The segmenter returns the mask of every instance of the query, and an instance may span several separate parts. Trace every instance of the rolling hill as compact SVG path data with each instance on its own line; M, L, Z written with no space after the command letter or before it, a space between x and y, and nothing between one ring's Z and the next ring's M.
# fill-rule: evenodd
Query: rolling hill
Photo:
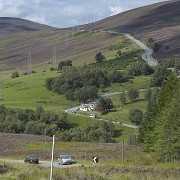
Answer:
M51 26L41 24L26 20L17 18L3 17L1 17L0 20L0 32L6 32L10 31L11 33L14 32L20 32L24 31L25 32L34 31L55 29L56 28L50 27Z
M172 57L176 58L180 58L180 10L179 12L180 6L180 0L172 0L170 1L162 2L128 11L109 17L99 21L92 24L87 25L83 28L89 29L104 30L112 30L126 33L130 33L141 39L142 41L146 41L146 39L152 37L155 41L159 42L162 46L159 52L155 54L155 58L159 60Z
M117 43L124 42L124 51L128 50L125 44L128 43L130 49L139 48L136 44L131 48L132 42L123 36L115 35L107 33L87 31L82 30L77 28L65 29L50 28L45 26L41 27L38 23L39 29L34 30L30 29L27 31L24 30L24 25L20 26L22 27L16 31L8 31L8 27L4 27L6 30L0 30L0 69L21 69L26 66L27 67L28 52L31 52L32 56L32 64L51 64L53 57L53 49L56 48L56 52L57 62L64 60L72 60L74 65L83 64L87 63L94 62L94 58L97 52L101 51L107 56L112 56L112 52L108 51L108 47L112 45ZM30 22L25 26L32 27L37 27L37 23ZM15 26L14 24L10 24L9 28ZM24 22L24 20L21 21Z
M55 46L57 50L57 61L70 60L76 65L81 65L87 63L93 62L95 54L100 51L105 53L106 57L110 58L114 57L112 53L107 51L107 47L118 42L124 43L125 44L127 40L125 38L115 35L100 32L103 30L111 30L129 33L135 36L139 39L145 42L148 38L152 37L153 39L161 44L161 49L156 53L154 55L157 60L162 60L168 58L180 58L180 35L179 31L180 27L180 1L176 0L172 0L151 5L135 9L115 15L97 22L81 26L80 29L76 27L65 29L60 29L21 19L13 18L0 18L0 68L3 69L21 68L27 65L28 52L32 52L32 64L39 64L51 62L53 56L52 50ZM136 45L135 48L139 48Z

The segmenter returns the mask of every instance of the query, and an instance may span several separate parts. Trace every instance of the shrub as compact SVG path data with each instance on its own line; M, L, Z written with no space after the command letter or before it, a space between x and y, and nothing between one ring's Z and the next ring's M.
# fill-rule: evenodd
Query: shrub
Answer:
M14 78L19 77L19 73L16 71L12 73L11 78Z
M56 69L52 67L51 66L50 71L54 71Z
M140 125L141 121L142 123L143 116L143 112L139 109L131 109L129 112L129 119L131 122L137 124L135 125Z

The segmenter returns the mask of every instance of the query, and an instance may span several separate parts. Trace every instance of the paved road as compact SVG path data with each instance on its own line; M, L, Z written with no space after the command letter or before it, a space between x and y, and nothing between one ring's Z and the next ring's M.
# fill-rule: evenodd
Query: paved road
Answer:
M111 93L105 94L100 97L96 99L91 102L88 103L93 104L94 104L98 102L101 98L106 98L110 96L122 93L123 92L115 92ZM77 106L75 107L70 108L66 110L65 111L65 112L70 113L72 114L73 112L78 110L80 107L81 106Z
M95 118L95 120L99 120L109 122L120 125L121 126L123 126L131 128L138 128L138 126L127 124L123 123L119 123L116 121L112 121L104 119L101 119ZM98 102L100 98L105 98L109 97L113 95L121 94L123 92L121 91L117 92L114 92L105 94L91 102L89 103L96 103ZM78 110L80 107L81 106L75 106L77 107L73 107L69 109L65 110L65 112L72 114L73 114L73 112ZM84 115L76 113L75 115L77 115L87 117L87 115ZM146 90L147 89L139 89L140 92L142 92ZM123 91L126 92L128 91Z
M124 35L128 38L135 42L138 46L144 50L146 52L142 55L142 59L143 59L151 66L156 66L158 64L157 60L156 60L152 57L153 51L153 50L148 47L144 44L135 38L133 37L129 34L125 33Z
M138 126L127 124L120 122L116 121L112 121L104 119L100 119L96 118L96 120L101 121L109 122L110 123L117 124L121 126L124 126L130 128L137 129L138 127Z
M142 56L142 59L146 61L150 66L154 66L158 65L158 61L156 60L152 57L153 51L153 50L148 47L144 44L135 38L130 35L131 34L125 33L121 33L114 31L102 31L104 32L108 32L112 34L115 34L124 35L128 38L136 43L139 47L145 51Z
M125 33L121 33L113 31L101 31L104 32L108 32L112 34L119 34L124 35L128 38L133 41L141 48L145 51L142 56L142 59L146 61L150 66L156 66L158 64L157 60L156 60L152 57L153 51L153 50L148 47L144 44L135 38L133 37L129 34ZM109 93L104 95L97 99L89 103L96 103L98 102L100 98L106 98L110 96L122 93L123 92L112 92L114 93ZM65 112L70 113L72 113L76 111L81 107L79 106L75 106L77 107L73 107L69 109L65 110ZM137 128L139 127L127 124L121 123L118 125L125 126L131 128ZM99 119L95 118L98 120L108 121L109 122L108 120L103 119ZM146 89L141 89L138 91L143 91ZM76 114L77 115L85 116L86 115ZM112 122L114 123L118 124L117 123L117 122ZM109 121L111 122L113 121Z
M55 161L53 164L53 167L58 168L69 168L77 166L81 166L81 164L77 164L65 165L58 165L57 161L56 163ZM12 163L16 163L25 164L24 161L25 160L19 160L5 159L0 159L0 161L5 162ZM51 162L49 161L40 161L38 165L45 167L50 168L51 164Z

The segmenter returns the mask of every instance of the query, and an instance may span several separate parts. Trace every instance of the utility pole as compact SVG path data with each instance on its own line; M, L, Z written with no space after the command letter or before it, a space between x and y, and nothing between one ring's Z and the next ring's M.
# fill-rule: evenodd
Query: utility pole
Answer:
M57 49L55 45L52 49L53 54L53 58L52 62L55 66L56 68L57 58Z
M74 38L75 35L74 28L72 28L72 37Z
M2 86L1 73L0 74L0 106L2 103L2 99L3 101L2 96Z
M68 46L69 45L69 41L68 34L66 34L65 37L65 46Z
M53 135L53 141L52 148L52 152L51 165L50 178L50 180L54 180L52 179L53 173L53 166L54 152L54 145L55 135Z
M46 143L46 139L47 141L46 134L47 130L45 128L45 145Z
M32 54L29 50L28 55L28 75L32 74Z
M123 138L122 145L122 168L124 165L124 140Z
M44 157L46 157L46 130L45 128L44 137L45 135L44 140Z

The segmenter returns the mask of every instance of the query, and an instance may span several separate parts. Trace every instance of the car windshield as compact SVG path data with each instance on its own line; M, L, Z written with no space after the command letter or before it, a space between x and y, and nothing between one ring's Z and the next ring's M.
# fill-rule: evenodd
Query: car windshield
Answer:
M37 159L37 157L30 157L27 159Z
M62 156L63 159L70 159L70 156Z

